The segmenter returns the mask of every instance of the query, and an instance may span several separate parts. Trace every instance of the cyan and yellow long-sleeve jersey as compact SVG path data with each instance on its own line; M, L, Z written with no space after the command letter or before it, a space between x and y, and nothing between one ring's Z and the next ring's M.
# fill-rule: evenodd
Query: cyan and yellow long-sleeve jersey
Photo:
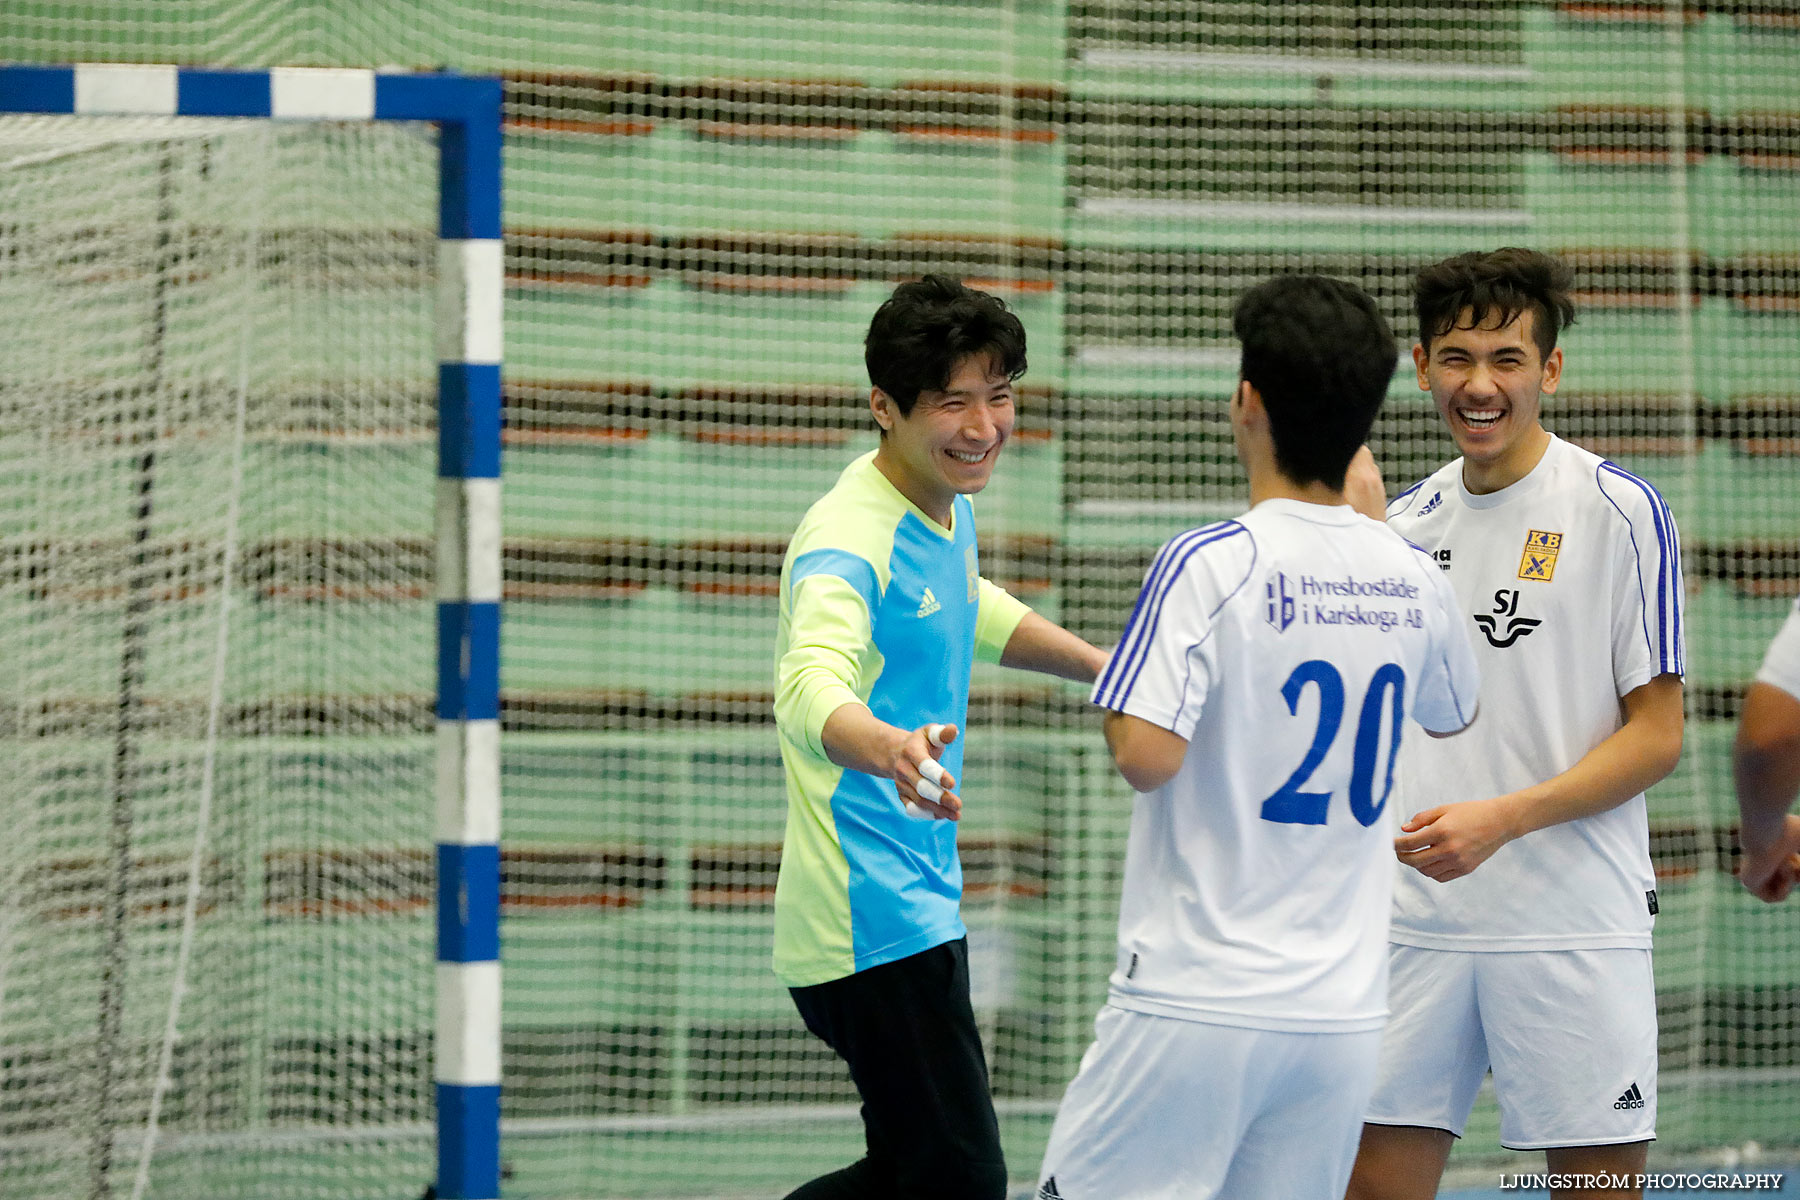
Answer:
M907 730L938 721L964 726L973 660L996 661L1027 610L1022 603L980 576L972 508L964 495L955 499L952 528L944 529L908 501L875 467L872 452L850 463L832 489L811 507L789 544L781 575L776 668L776 713L786 780L788 815L775 907L774 970L788 986L816 985L929 949L966 933L959 912L962 883L955 822L914 820L904 812L893 781L836 766L826 756L821 736L827 717L845 703L862 702L880 719ZM963 738L943 750L942 763L961 782Z

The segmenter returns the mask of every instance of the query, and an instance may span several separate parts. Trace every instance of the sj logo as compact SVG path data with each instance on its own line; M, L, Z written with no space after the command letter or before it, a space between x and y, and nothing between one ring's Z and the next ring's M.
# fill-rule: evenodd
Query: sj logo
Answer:
M1541 624L1541 620L1517 616L1520 593L1517 589L1501 589L1495 592L1493 613L1474 614L1473 619L1482 630L1489 643L1496 648L1508 648L1521 638L1527 636ZM1499 623L1504 618L1506 622L1503 632Z
M1518 579L1547 582L1552 579L1563 535L1558 532L1530 530L1526 539L1518 572Z

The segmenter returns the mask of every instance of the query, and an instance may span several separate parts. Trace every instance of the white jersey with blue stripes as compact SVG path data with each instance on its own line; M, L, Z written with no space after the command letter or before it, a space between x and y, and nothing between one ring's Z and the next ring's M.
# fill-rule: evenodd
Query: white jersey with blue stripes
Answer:
M1453 587L1473 638L1483 677L1482 717L1468 733L1447 741L1411 740L1401 756L1403 816L1443 803L1485 798L1518 790L1562 773L1622 725L1620 698L1662 674L1683 674L1683 588L1677 530L1666 503L1650 484L1590 452L1553 437L1541 461L1525 477L1501 491L1476 496L1464 488L1460 458L1391 502L1389 525L1434 556ZM1536 831L1509 843L1470 875L1443 885L1399 867L1393 941L1427 948L1496 951L1650 946L1655 903L1645 800L1641 795L1603 813Z
M1136 798L1127 851L1116 969L1110 980L1110 1002L1117 1007L1184 1019L1280 1031L1351 1031L1380 1028L1386 1013L1386 933L1391 904L1394 762L1409 716L1438 731L1460 730L1474 714L1478 677L1454 596L1431 560L1387 528L1350 510L1282 499L1265 501L1239 519L1187 532L1161 548L1119 643L1093 689L1094 703L1169 729L1190 742L1183 764L1169 784Z

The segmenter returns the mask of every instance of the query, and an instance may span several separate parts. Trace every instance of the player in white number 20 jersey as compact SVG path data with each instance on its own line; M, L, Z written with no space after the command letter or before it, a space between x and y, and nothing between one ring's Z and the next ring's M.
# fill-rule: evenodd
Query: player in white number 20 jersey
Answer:
M1092 1045L1061 1104L1039 1179L1044 1199L1295 1200L1338 1196L1348 1178L1386 1012L1386 939L1392 885L1394 764L1409 717L1445 734L1463 729L1475 714L1477 671L1454 596L1431 558L1345 503L1345 471L1367 434L1394 371L1395 342L1367 294L1341 281L1297 275L1268 281L1243 296L1233 322L1244 347L1242 378L1230 404L1234 435L1249 477L1252 508L1240 518L1181 534L1162 548L1092 699L1107 711L1106 738L1120 771L1137 791L1125 866L1117 961Z

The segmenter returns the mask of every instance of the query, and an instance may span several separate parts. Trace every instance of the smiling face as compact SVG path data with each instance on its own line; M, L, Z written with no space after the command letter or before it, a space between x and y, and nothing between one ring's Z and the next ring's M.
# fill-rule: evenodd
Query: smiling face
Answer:
M1519 480L1537 464L1550 440L1540 421L1540 396L1554 393L1561 377L1562 351L1556 347L1545 359L1532 335L1535 314L1527 308L1502 327L1489 322L1478 328L1468 327L1469 311L1461 313L1455 326L1433 338L1429 350L1415 344L1413 354L1420 388L1431 392L1464 458L1464 480L1471 493L1493 492Z
M977 493L988 484L1000 452L1014 425L1013 385L989 354L973 354L955 362L944 391L922 390L909 414L902 414L891 398L877 388L871 394L871 410L884 433L875 461L877 467L901 493L945 528L950 525L955 495Z

